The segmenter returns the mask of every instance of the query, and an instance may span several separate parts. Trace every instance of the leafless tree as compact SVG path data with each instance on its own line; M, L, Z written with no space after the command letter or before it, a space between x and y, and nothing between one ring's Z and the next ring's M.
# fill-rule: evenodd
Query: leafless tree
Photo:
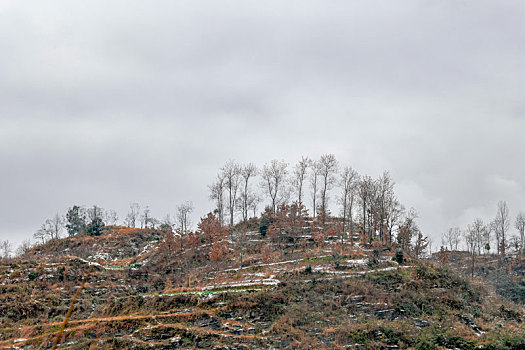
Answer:
M522 212L519 212L516 218L515 225L515 226L519 233L520 237L520 254L524 254L523 253L525 246L525 212L521 211Z
M142 216L141 214L140 219L141 229L144 228L148 228L152 218L151 216L151 212L149 206L146 206L143 211Z
M230 222L230 226L233 227L237 197L237 193L240 183L240 176L241 170L240 166L231 160L230 159L221 169L221 173L224 180L224 184L225 190L228 196L228 206Z
M0 246L1 258L6 259L10 258L12 253L12 247L11 243L7 240L4 240L0 242Z
M161 224L161 221L158 219L154 217L150 217L149 220L149 226L151 229L155 229L157 227Z
M288 164L283 161L273 160L268 164L265 164L263 169L262 176L262 187L265 189L271 200L272 210L273 215L275 215L277 210L277 206L284 195L285 190L284 186L286 181L287 172L287 168Z
M362 212L362 229L363 235L369 237L369 241L371 242L373 238L373 234L371 226L366 223L370 224L369 215L370 213L370 208L374 200L375 192L375 184L370 176L364 176L359 183L358 188L358 197Z
M159 229L161 229L163 231L173 231L175 227L173 226L175 226L171 217L170 214L166 214L166 215L159 223Z
M249 202L248 206L249 208L253 213L253 217L257 217L257 210L258 206L262 201L262 197L256 192L255 192L251 194L249 198Z
M470 231L465 235L469 236L469 239L473 240L474 244L473 249L478 252L476 254L480 255L483 248L483 243L485 235L485 231L487 230L486 226L481 218L477 218L468 228L467 231Z
M323 221L328 212L329 191L331 190L336 182L336 176L338 168L338 162L333 154L326 154L322 155L319 161L320 172L321 186L320 190L321 208L322 211L325 215L323 215Z
M51 239L56 239L60 238L60 236L63 230L64 226L64 222L63 218L59 214L55 214L51 219L46 220L45 226L47 227L47 233Z
M109 210L105 211L104 220L105 224L111 226L116 225L118 220L118 215L116 211L111 209L112 210Z
M393 238L393 232L396 225L399 225L399 222L405 210L404 206L398 200L394 193L388 196L385 203L386 205L386 221L388 236L389 243L392 244Z
M355 202L357 185L359 180L359 176L357 172L350 167L345 167L342 172L340 178L340 187L342 190L341 195L339 201L342 206L342 213L343 217L341 239L341 243L343 243L344 235L346 231L348 221L349 225L349 236L353 243L353 210Z
M390 175L386 170L375 182L375 195L373 198L371 211L375 222L374 227L379 229L380 240L384 243L387 239L391 244L391 234L392 228L390 227L391 221L391 217L398 214L398 209L395 207L399 205L395 196L394 189L394 182Z
M139 217L140 213L140 207L138 203L131 203L130 206L130 211L127 213L125 221L126 226L131 227L136 227L137 221Z
M311 166L310 179L311 190L312 208L313 217L315 217L317 213L317 200L318 196L320 179L321 173L321 166L319 162L320 161L314 161Z
M490 223L485 225L485 230L483 236L483 243L482 243L485 253L489 253L490 249L491 234L493 230L492 231L492 226Z
M297 196L297 202L302 204L303 200L304 182L306 179L308 168L311 167L312 163L311 159L303 156L300 161L296 164L294 168L293 173L292 185Z
M217 215L220 224L223 225L224 223L224 196L225 180L222 174L218 174L217 177L216 182L209 186L210 194L209 198L216 202L216 208L214 211Z
M494 221L494 229L496 234L497 242L498 254L504 257L505 256L506 240L506 235L509 229L510 223L509 216L508 207L505 201L499 201L498 206L496 217Z
M477 236L476 230L480 227L476 227L479 223L480 222L476 223L477 219L472 225L468 225L467 229L464 232L464 237L466 245L468 250L471 255L471 276L473 277L474 272L475 260L474 255L475 257L476 249L476 234Z
M21 256L25 254L31 249L33 245L31 244L30 240L26 239L27 240L23 240L21 244L17 247L16 252L15 251L16 256Z
M186 234L190 231L191 223L190 215L194 209L193 202L187 201L176 207L176 219L178 228L182 234Z
M243 221L246 222L248 218L248 212L250 208L250 200L253 195L252 194L249 187L249 180L257 175L257 166L253 163L249 163L241 167L240 171L240 175L242 179L242 184L243 186L241 190L241 209L242 213Z
M239 256L239 263L240 263L239 267L243 267L244 258L247 248L247 244L250 238L244 230L234 229L231 235L230 236L235 247L235 252L240 255Z
M46 223L43 223L39 229L33 234L33 238L38 242L39 240L41 244L44 244L46 241L48 237L48 229L46 225Z
M92 221L96 218L99 218L103 220L105 216L104 214L104 210L101 208L95 205L92 205L94 206L88 209L87 210L87 215L90 221Z
M418 218L418 214L414 208L410 208L408 212L406 213L403 221L399 228L397 236L397 240L401 247L405 251L410 252L412 247L411 244L413 237L423 238L418 234L420 234L420 230L417 224L416 219Z
M461 231L459 227L452 227L454 228L449 228L447 232L443 235L443 238L445 242L450 248L451 251L456 249L457 251L461 236Z

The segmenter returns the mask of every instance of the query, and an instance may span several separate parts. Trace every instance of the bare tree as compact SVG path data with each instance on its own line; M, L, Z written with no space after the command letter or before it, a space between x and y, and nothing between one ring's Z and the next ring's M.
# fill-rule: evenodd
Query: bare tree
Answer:
M452 227L454 228L449 228L447 232L444 233L443 237L443 241L449 246L451 251L456 249L457 251L460 240L461 235L461 231L459 227Z
M130 211L127 213L125 221L126 226L131 227L136 227L136 224L140 214L140 207L138 203L131 203L130 206Z
M379 229L380 240L384 242L388 239L389 243L391 243L391 227L389 227L391 222L390 217L397 214L397 207L398 203L394 193L394 182L390 175L386 170L378 179L375 183L376 194L373 199L371 211L375 222L374 227Z
M418 214L414 208L410 208L410 209L406 214L402 224L400 225L397 236L397 240L403 250L408 252L411 251L411 247L412 238L417 235L417 239L422 239L422 235L420 235L420 231L416 221Z
M90 221L92 221L96 219L97 218L104 219L105 216L104 211L104 210L96 205L92 205L94 206L88 209L87 210L87 215Z
M333 154L326 154L322 155L319 161L321 184L320 192L321 200L321 209L324 214L323 217L323 221L326 216L328 209L328 204L329 198L328 193L333 187L336 182L336 176L338 168L338 162Z
M366 225L370 223L369 217L370 212L370 208L374 199L375 191L375 184L371 177L367 175L363 177L359 183L358 188L358 197L362 212L362 227L363 237L368 237L370 243L373 238L373 233L370 225Z
M48 237L48 229L46 225L46 223L43 223L39 229L33 234L33 237L37 242L40 241L42 245L43 244L45 243Z
M483 244L485 233L487 229L481 218L476 218L472 224L468 227L467 231L470 231L465 235L469 236L469 239L473 240L474 244L473 249L480 255L483 248L484 250Z
M350 228L349 233L350 239L352 239L353 231L353 209L355 201L357 185L359 178L358 172L350 167L345 167L341 175L340 180L340 186L342 190L341 195L339 201L342 206L342 213L343 217L341 239L341 243L343 243L344 235L346 231L347 226L346 225L348 221Z
M494 227L496 235L497 241L498 254L504 257L505 256L506 240L506 233L508 232L510 224L509 218L508 207L505 201L499 201L498 206L496 217L494 221Z
M249 163L241 167L240 171L240 175L242 179L243 186L241 190L241 209L242 213L243 221L246 222L248 218L248 213L250 205L250 200L252 196L249 186L249 182L250 178L257 176L257 166L253 163Z
M246 232L237 228L231 231L234 231L230 236L234 245L235 245L235 252L239 254L239 263L240 263L239 267L242 267L244 262L244 257L247 250L247 244L249 240L250 236L248 236Z
M387 192L384 198L385 228L385 229L388 234L388 241L391 246L393 239L393 232L395 227L399 225L401 219L405 211L404 206L400 203L393 190L393 182L391 192Z
M272 212L274 216L277 210L277 206L283 195L285 190L284 185L286 180L287 172L287 168L288 164L283 161L273 160L269 164L265 164L263 169L262 176L262 186L267 192L271 200L272 204Z
M116 211L111 209L112 210L109 210L105 211L104 220L105 224L111 226L116 225L118 220L118 215Z
M178 228L181 234L187 234L190 230L191 222L190 215L194 208L192 201L187 201L176 207L176 219Z
M485 225L485 230L483 236L483 248L485 252L485 253L489 253L491 247L490 246L492 229L492 225L490 223Z
M321 171L321 167L318 161L316 161L312 163L311 167L310 180L311 189L312 209L313 217L315 217L317 213L317 200L318 196L319 186Z
M303 156L300 161L296 164L294 168L293 173L292 185L297 196L297 202L302 204L303 198L304 182L306 179L308 169L312 164L312 160L307 157Z
M222 176L224 179L224 184L228 197L228 205L230 220L230 226L233 227L234 221L235 207L236 209L237 193L240 182L240 176L241 170L240 166L231 160L224 165L224 166L221 170Z
M11 257L12 251L12 247L11 243L7 240L4 240L0 242L0 250L1 254L0 257L4 259L8 259Z
M258 206L262 201L262 197L256 192L255 192L251 194L249 198L249 205L248 203L249 208L253 213L253 217L257 217L257 210Z
M479 223L480 222L476 223L477 219L472 225L468 225L467 230L464 231L464 237L467 248L471 256L471 276L473 277L474 274L475 258L474 258L476 250L476 231L480 227L476 227Z
M151 212L149 206L146 206L143 211L142 215L140 217L141 230L143 228L148 228L148 226L150 223L152 218L151 216Z
M62 217L58 214L56 214L50 219L46 220L47 233L50 237L52 239L56 239L60 238L60 236L64 227L64 221Z
M30 240L26 239L27 240L23 240L21 244L18 247L15 252L16 256L21 256L25 254L31 249L33 245L31 244Z
M210 194L209 198L216 202L216 207L214 211L217 215L218 220L221 225L225 224L224 223L224 186L225 180L222 174L218 174L217 177L216 182L209 186Z
M521 211L522 212L519 212L516 218L515 225L515 226L519 233L520 237L520 254L524 254L523 253L525 246L525 212Z

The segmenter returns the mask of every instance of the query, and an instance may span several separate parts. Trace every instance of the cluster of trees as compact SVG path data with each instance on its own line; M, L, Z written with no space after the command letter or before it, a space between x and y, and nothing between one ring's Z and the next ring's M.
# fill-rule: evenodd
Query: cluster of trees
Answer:
M29 250L32 246L30 240L24 240L16 249L13 249L13 246L9 240L3 240L1 241L0 242L0 260L4 259L8 259L10 258L14 255L19 256L23 254Z
M56 214L51 218L46 220L34 234L33 237L37 243L44 243L50 240L62 237L65 230L69 236L80 234L86 234L92 236L97 236L103 234L105 226L113 226L118 224L118 213L114 210L106 210L96 205L89 208L75 205L67 210L65 215ZM167 226L181 232L188 232L191 228L191 224L190 215L193 210L193 204L190 202L184 202L176 208L175 220L173 221L168 213L162 221L153 217L148 206L141 208L138 203L131 203L129 210L123 221L124 226L136 228L149 228L153 229Z
M482 218L477 218L463 230L457 227L450 228L442 237L442 253L445 249L458 250L458 247L463 239L471 258L471 274L474 275L475 261L475 255L489 254L492 248L491 244L495 243L496 253L499 258L499 267L504 259L509 248L521 255L524 253L525 241L525 212L519 212L514 220L514 224L517 234L511 236L510 229L512 220L509 216L508 204L504 201L499 201L495 217L490 222L485 223Z
M304 212L307 218L310 211L312 218L317 218L316 224L325 231L326 220L332 217L330 209L332 204L336 204L339 212L336 228L332 227L341 237L341 241L358 233L363 242L371 243L376 241L390 245L395 241L395 232L402 234L397 236L406 250L410 250L414 239L419 240L418 247L415 252L420 255L428 243L416 224L417 213L413 210L406 212L394 193L394 182L388 172L384 172L379 178L374 179L366 175L362 176L351 167L341 167L334 154L324 154L317 161L304 156L293 166L278 160L273 160L258 169L254 163L240 164L230 160L221 168L214 182L209 186L210 198L215 204L214 214L221 225L233 227L235 223L248 221L251 212L256 218L257 206L264 202L268 203L263 216L273 220L283 216L282 210Z
M495 245L496 254L504 257L509 248L523 255L525 244L525 212L519 212L514 220L509 216L508 204L504 201L499 201L495 217L491 221L486 222L481 218L477 218L463 230L458 227L449 228L442 236L442 246L452 250L457 250L463 240L468 251L473 255L489 254ZM516 230L514 235L511 234L511 226L513 223Z
M225 250L218 242L228 235L230 242L243 235L233 235L236 225L257 217L259 207L265 204L260 220L263 235L267 233L270 240L278 241L285 236L294 243L295 250L299 237L309 234L319 246L328 237L337 237L341 243L359 241L364 244L387 245L398 244L405 252L420 256L430 243L417 226L417 213L412 209L407 211L399 201L394 191L394 182L389 173L385 172L375 179L367 175L361 175L350 166L341 166L333 154L326 154L315 160L303 156L294 166L278 160L272 160L259 168L253 163L239 164L231 159L221 168L214 181L209 187L209 196L214 204L214 211L202 218L197 231L192 232L191 214L194 208L192 202L185 202L177 206L174 216L167 215L161 220L154 218L148 206L142 207L137 203L131 203L129 209L122 222L124 226L157 229L176 234L169 238L175 246L185 247L184 241L195 242L206 241L215 247L211 256L221 257ZM97 206L87 208L75 205L63 216L58 214L44 222L34 235L35 240L42 243L60 237L65 230L70 237L78 234L97 235L103 234L103 227L117 225L119 215L113 210L105 210ZM331 209L336 209L337 214L332 214Z
M258 228L262 238L260 249L263 261L276 254L291 253L314 245L321 248L326 244L340 243L341 250L358 242L376 248L383 246L396 246L406 254L420 257L430 243L418 227L416 210L412 209L406 211L397 198L394 191L394 183L389 173L385 172L376 179L361 175L350 167L341 167L333 154L328 154L315 161L303 156L293 168L283 161L273 160L259 169L253 163L239 164L230 160L221 168L214 181L209 187L209 196L214 204L214 209L200 220L196 231L186 230L179 223L177 235L172 225L162 224L158 227L165 230L166 238L162 248L167 258L194 248L213 262L219 261L237 256L242 266L248 240L256 233L252 230ZM267 204L259 217L257 207L263 203ZM337 207L339 215L332 215L330 207ZM304 202L309 202L309 210Z
M46 220L34 234L33 238L38 242L44 243L49 240L54 239L61 238L64 228L70 236L72 236L83 233L93 236L97 236L102 234L102 229L105 227L106 223L115 224L117 220L117 213L113 210L105 210L95 205L88 209L75 205L67 211L65 217L57 213L51 218Z

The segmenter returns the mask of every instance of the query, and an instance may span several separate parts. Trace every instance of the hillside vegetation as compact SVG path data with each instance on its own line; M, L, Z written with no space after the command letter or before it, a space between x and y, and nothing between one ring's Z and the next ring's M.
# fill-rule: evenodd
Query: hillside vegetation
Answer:
M60 347L74 349L99 348L103 349L130 348L142 349L201 348L229 349L272 348L304 348L365 349L369 348L462 349L521 349L525 347L525 337L522 308L498 297L480 283L463 278L446 264L396 256L396 247L376 247L359 244L357 237L340 242L338 237L327 235L321 244L309 233L300 238L259 233L260 220L253 220L225 234L222 241L206 239L206 227L199 236L182 238L162 230L106 227L100 236L77 235L73 237L52 240L29 251L21 258L1 261L0 270L0 348L38 349L51 347L73 298L90 266L92 270L76 304L67 327L60 340ZM243 246L242 264L238 249L231 249L231 245L240 240ZM216 242L224 242L226 249L213 256Z
M510 237L508 208L504 200L499 203L496 218L488 225L478 218L465 230L451 228L445 236L439 253L426 261L431 242L418 226L416 210L404 208L395 195L394 182L387 171L376 179L360 174L350 167L341 168L333 154L327 154L314 161L304 156L290 173L284 161L273 160L259 169L252 163L241 165L229 160L220 170L214 183L207 188L215 209L201 218L194 232L189 217L194 207L189 201L177 206L174 223L168 215L161 221L152 216L149 208L132 203L122 225L117 227L118 213L95 206L88 209L75 205L63 216L56 214L34 233L39 245L24 244L17 259L4 259L0 266L0 347L25 349L52 348L56 342L63 348L145 348L201 348L224 349L268 348L387 349L525 349L523 314L523 243L525 239L525 214L517 216L516 225L521 237ZM339 215L331 213L330 196L337 198ZM469 252L456 252L461 236L465 240ZM262 201L270 203L257 218L257 208ZM310 214L303 201L308 195L312 201ZM251 185L259 175L259 192ZM4 256L9 257L9 245L4 244ZM59 238L64 227L70 237ZM489 254L495 242L497 255Z

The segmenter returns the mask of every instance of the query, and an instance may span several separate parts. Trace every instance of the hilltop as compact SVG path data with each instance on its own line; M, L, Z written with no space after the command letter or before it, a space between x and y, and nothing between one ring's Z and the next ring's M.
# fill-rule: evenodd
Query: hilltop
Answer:
M286 236L279 238L264 236L256 230L260 223L254 220L249 224L237 227L223 239L230 247L221 258L210 259L211 245L202 237L179 237L160 230L106 227L103 235L93 237L84 235L52 240L29 251L22 257L2 262L0 266L0 348L50 348L70 305L71 300L91 266L91 272L60 343L62 348L78 349L95 348L156 348L160 349L183 348L245 349L250 348L312 348L363 349L367 348L466 349L521 349L525 344L522 308L498 297L481 283L468 280L447 267L405 256L403 261L396 260L394 249L369 247L350 240L341 245L337 237L327 236L319 246L309 234L295 241ZM242 264L237 249L230 249L237 242L242 242Z

